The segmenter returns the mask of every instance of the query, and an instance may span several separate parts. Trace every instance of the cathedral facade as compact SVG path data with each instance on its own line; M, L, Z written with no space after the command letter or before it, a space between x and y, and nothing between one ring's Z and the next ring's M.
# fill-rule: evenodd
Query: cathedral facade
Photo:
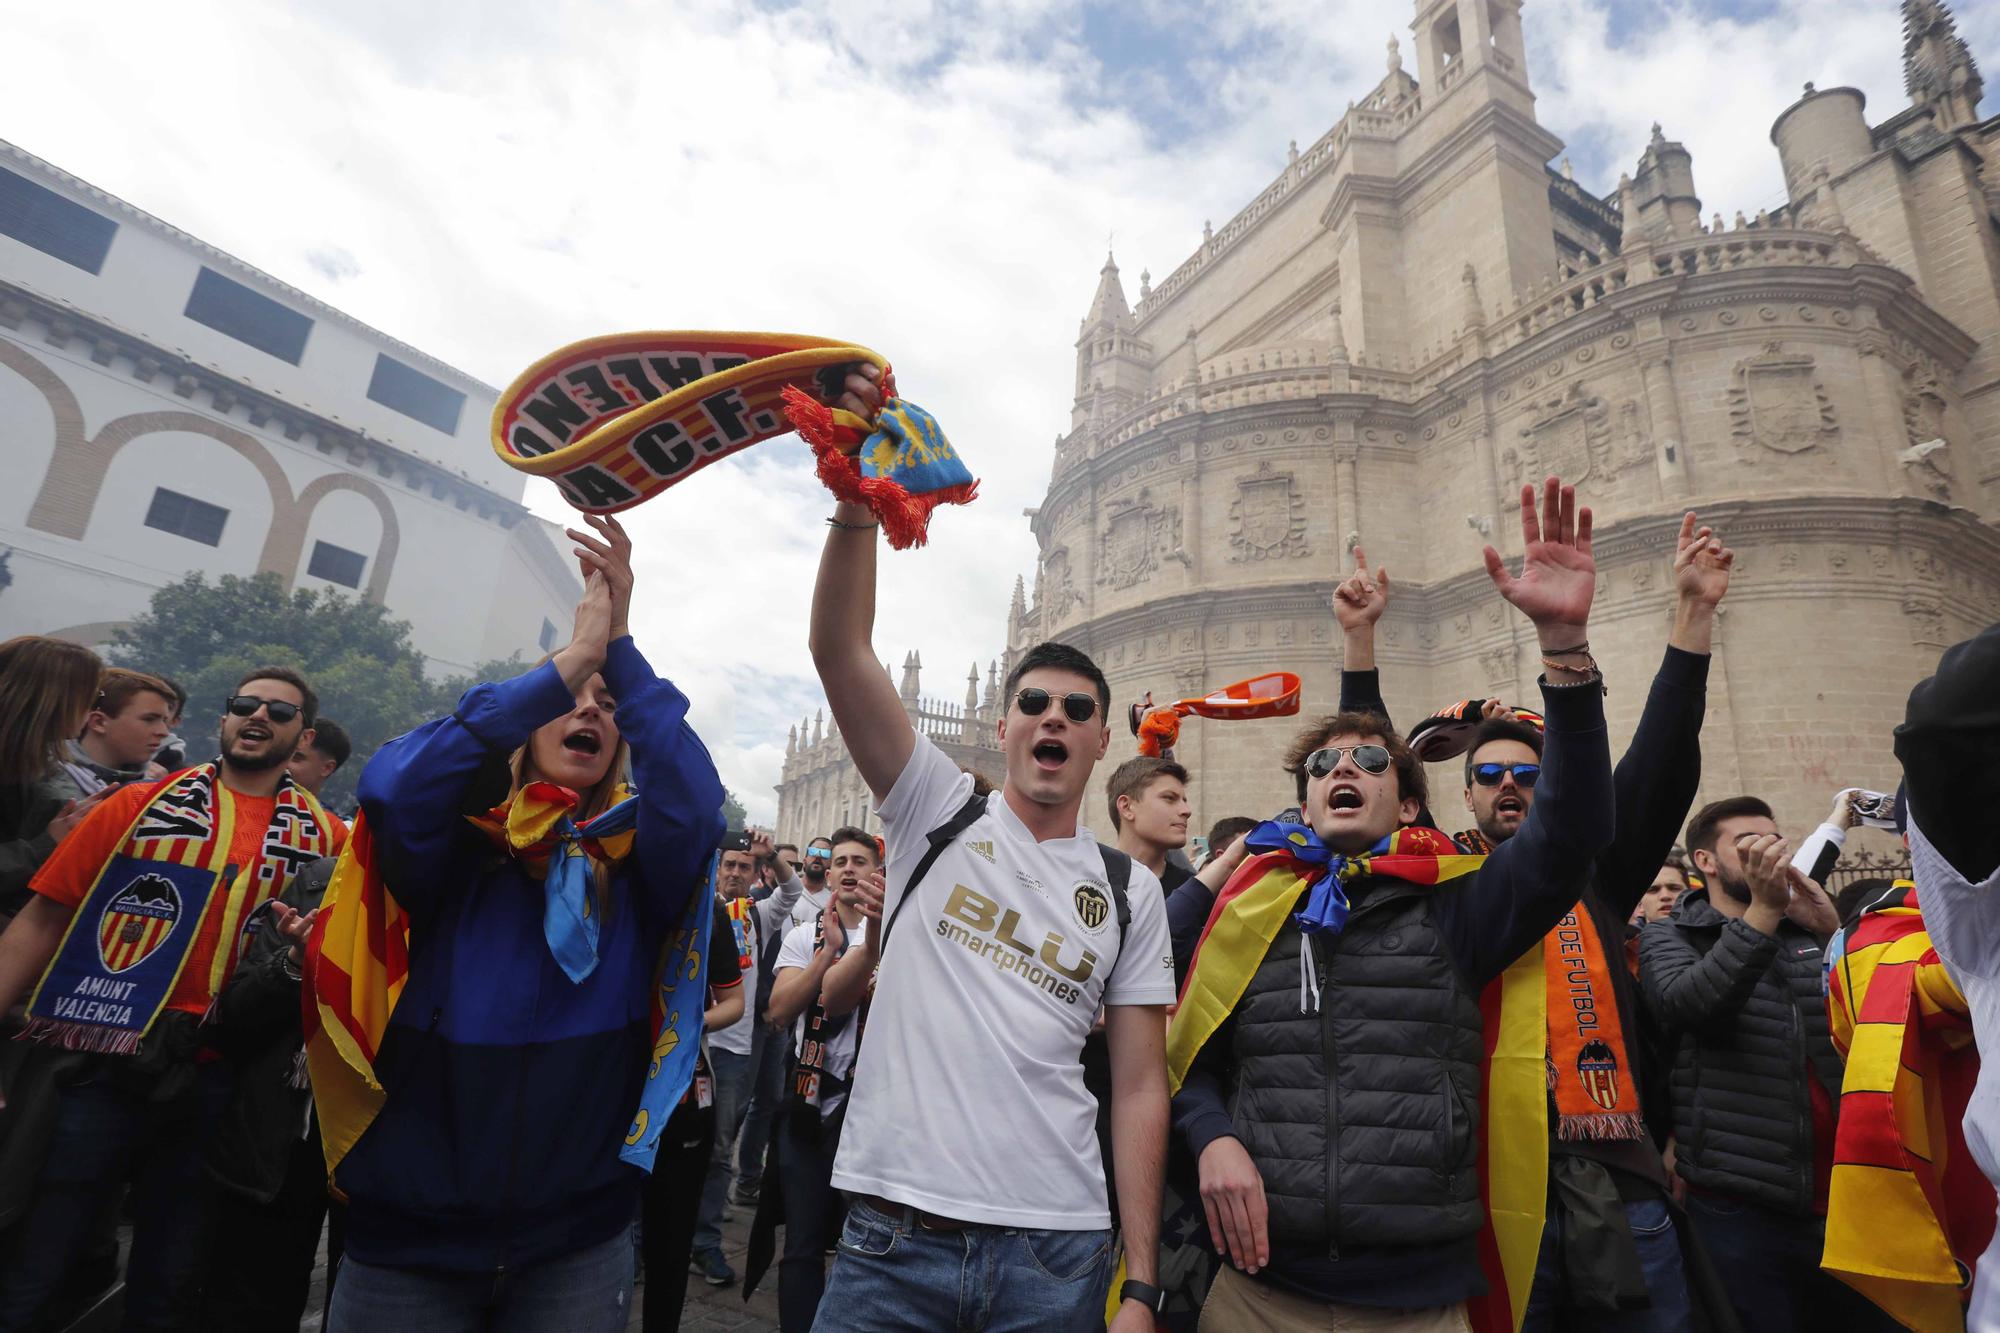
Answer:
M1518 4L1508 0L1417 0L1414 75L1392 40L1386 77L1249 204L1157 285L1142 274L1135 305L1109 258L1078 334L1074 409L1043 501L1031 514L1040 560L1008 611L1004 654L958 706L924 705L911 662L903 683L911 710L945 711L945 733L990 752L997 674L1035 641L1058 638L1090 652L1111 678L1120 728L1126 702L1189 696L1273 669L1300 674L1307 713L1332 711L1341 647L1328 602L1357 545L1391 573L1394 597L1377 634L1385 695L1403 726L1455 699L1491 695L1533 706L1539 662L1531 629L1489 586L1481 548L1519 557L1518 488L1556 472L1596 511L1600 579L1590 636L1607 678L1615 748L1633 729L1670 627L1673 534L1691 507L1739 552L1710 677L1702 799L1756 792L1801 834L1843 785L1894 786L1890 738L1908 691L1946 646L2000 617L2000 117L1979 119L1980 73L1941 3L1907 0L1902 9L1908 106L1871 125L1859 90L1807 87L1770 129L1789 198L1776 212L1705 214L1689 152L1657 128L1613 194L1597 198L1557 167L1563 143L1536 121ZM1182 732L1199 829L1223 815L1270 813L1291 796L1276 759L1296 721L1193 721ZM781 829L820 832L801 796L814 787L858 786L836 737L796 736L780 790ZM1436 772L1440 817L1457 808L1455 775ZM1121 734L1097 778L1134 750Z

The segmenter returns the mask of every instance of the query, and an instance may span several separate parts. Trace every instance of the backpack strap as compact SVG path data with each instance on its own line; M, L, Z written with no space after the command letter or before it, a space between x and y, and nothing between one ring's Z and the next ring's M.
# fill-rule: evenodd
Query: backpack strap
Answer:
M896 920L914 896L919 885L946 848L986 812L988 798L974 793L952 817L927 835L928 847L914 870L896 907L884 922L878 958L885 955L890 932Z
M1099 849L1110 887L1118 929L1118 942L1120 950L1131 920L1128 888L1133 861L1130 856L1112 847L1099 843ZM1111 955L1110 963L1115 964L1118 954Z

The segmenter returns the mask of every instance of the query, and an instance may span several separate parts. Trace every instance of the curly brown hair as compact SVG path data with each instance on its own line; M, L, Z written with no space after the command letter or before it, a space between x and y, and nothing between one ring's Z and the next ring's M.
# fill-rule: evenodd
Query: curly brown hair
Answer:
M1377 713L1350 710L1318 718L1297 734L1285 754L1283 766L1295 779L1297 797L1302 807L1305 801L1308 779L1305 768L1306 760L1334 736L1352 736L1378 739L1388 751L1398 780L1399 799L1416 799L1422 805L1428 805L1427 779L1422 766L1389 721Z

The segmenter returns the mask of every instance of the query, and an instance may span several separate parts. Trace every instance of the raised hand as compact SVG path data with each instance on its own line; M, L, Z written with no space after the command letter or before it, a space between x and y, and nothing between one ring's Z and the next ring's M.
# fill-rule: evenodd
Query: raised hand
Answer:
M273 924L280 934L289 942L292 960L295 966L302 960L304 950L317 916L317 908L302 914L285 903L274 901L272 905Z
M1678 536L1673 564L1676 592L1681 599L1712 608L1718 604L1727 592L1735 555L1706 525L1697 529L1698 517L1693 510L1684 514Z
M759 863L769 863L777 859L773 838L768 830L752 827L748 832L751 854Z
M611 612L607 642L629 634L629 614L634 578L631 562L632 545L629 536L614 516L587 514L582 519L594 532L588 533L572 528L566 530L566 535L577 544L574 552L586 584L593 574L603 575L611 597Z
M1364 550L1357 542L1353 552L1354 571L1334 589L1332 608L1343 632L1349 633L1374 626L1388 605L1389 579L1384 566L1370 575Z
M823 935L820 950L830 962L838 957L846 948L847 940L845 928L834 905L830 903L822 909Z
M884 875L879 870L871 872L852 890L842 890L840 896L844 904L857 909L871 923L868 939L875 940L880 930L886 890Z
M859 363L847 375L844 382L844 392L836 399L835 406L872 421L880 408L882 396L879 384L881 371L871 363Z
M1584 642L1594 593L1596 573L1592 542L1592 515L1589 507L1577 508L1574 489L1551 475L1544 484L1538 518L1534 486L1523 485L1520 500L1524 555L1519 575L1510 574L1500 554L1490 545L1484 548L1485 567L1497 590L1535 624L1545 651Z
M577 605L571 642L555 653L552 660L566 686L574 694L582 690L589 679L603 665L610 641L613 610L613 596L604 575L594 571L586 578L583 596Z

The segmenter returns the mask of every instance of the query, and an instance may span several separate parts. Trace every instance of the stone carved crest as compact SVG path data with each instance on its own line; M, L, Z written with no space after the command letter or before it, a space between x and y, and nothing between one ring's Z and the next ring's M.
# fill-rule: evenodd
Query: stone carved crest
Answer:
M1551 474L1581 482L1598 466L1608 473L1622 465L1613 459L1610 408L1602 398L1590 393L1582 380L1572 381L1563 393L1533 402L1530 422L1519 430L1517 442L1504 450L1503 461L1520 477L1530 481Z
M1045 614L1045 624L1052 625L1064 619L1072 608L1084 601L1082 594L1076 589L1067 547L1058 546L1049 550L1044 559L1039 593L1040 601L1039 607Z
M1839 433L1834 407L1814 375L1815 361L1809 354L1784 352L1780 342L1768 342L1760 355L1738 363L1728 397L1733 435L1740 444L1755 443L1781 454L1796 454L1833 439Z
M1178 507L1166 509L1152 503L1149 491L1142 490L1136 499L1112 502L1108 507L1106 523L1100 535L1100 555L1096 581L1123 590L1149 578L1163 558L1185 558L1181 549L1181 515Z
M1311 552L1305 540L1305 503L1291 472L1275 472L1268 461L1261 461L1254 472L1238 479L1238 495L1230 507L1232 553L1229 558L1234 563L1307 556Z
M1494 648L1481 653L1480 659L1490 685L1499 686L1511 683L1515 677L1516 655L1512 648Z
M1930 365L1920 362L1910 367L1903 408L1909 447L1896 455L1912 487L1942 501L1951 500L1953 478L1946 422L1946 402L1937 373Z

